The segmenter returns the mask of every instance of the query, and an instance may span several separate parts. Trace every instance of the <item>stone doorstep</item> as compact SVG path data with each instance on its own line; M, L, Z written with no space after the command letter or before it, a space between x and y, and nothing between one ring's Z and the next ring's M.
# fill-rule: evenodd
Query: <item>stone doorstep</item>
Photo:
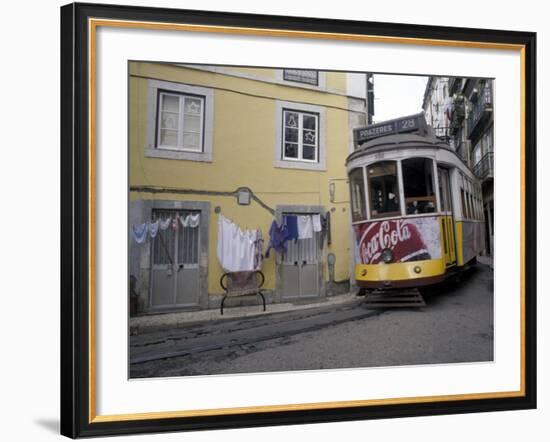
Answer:
M177 328L196 323L248 317L269 315L277 313L309 309L323 306L338 305L346 303L357 299L354 291L346 294L322 298L314 302L304 303L287 303L267 304L265 313L260 300L253 305L249 305L233 307L227 302L222 316L219 309L214 309L191 311L151 314L129 318L130 334L137 334L144 331L158 331L168 328Z

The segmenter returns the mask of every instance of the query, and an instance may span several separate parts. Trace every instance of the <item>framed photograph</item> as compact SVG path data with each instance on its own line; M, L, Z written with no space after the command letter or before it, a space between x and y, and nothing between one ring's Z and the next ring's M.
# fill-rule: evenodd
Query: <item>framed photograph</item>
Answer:
M61 433L71 438L123 434L229 428L536 408L536 249L536 188L536 34L524 32L72 3L61 8Z

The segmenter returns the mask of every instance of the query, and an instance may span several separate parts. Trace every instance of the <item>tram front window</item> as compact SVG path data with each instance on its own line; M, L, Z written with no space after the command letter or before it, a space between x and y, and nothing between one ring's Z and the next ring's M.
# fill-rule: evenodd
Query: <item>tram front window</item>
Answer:
M371 218L377 218L400 215L398 182L397 175L397 163L394 161L384 161L367 166L370 203Z
M365 191L363 175L363 169L359 168L352 171L349 176L350 186L351 201L352 215L352 222L366 220L365 199Z
M406 214L417 214L432 213L436 211L436 201L434 189L433 170L433 163L431 159L423 158L411 158L402 161L402 167L404 191L406 210Z

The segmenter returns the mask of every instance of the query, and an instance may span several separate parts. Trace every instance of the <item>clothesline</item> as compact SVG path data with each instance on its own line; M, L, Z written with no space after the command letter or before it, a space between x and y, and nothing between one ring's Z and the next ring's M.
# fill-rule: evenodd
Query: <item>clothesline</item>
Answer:
M180 225L185 228L195 228L199 226L200 222L200 213L190 214L186 216L175 215L174 217L171 216L164 219L158 219L155 221L150 221L137 225L133 225L130 229L133 239L139 244L143 244L149 236L153 240L157 235L159 230L164 231L170 228L177 230Z
M311 215L284 215L280 224L273 220L269 231L270 239L266 253L266 257L269 257L270 250L273 249L280 254L284 254L287 250L286 243L291 240L308 239L312 238L314 233L323 231L323 221L319 214Z

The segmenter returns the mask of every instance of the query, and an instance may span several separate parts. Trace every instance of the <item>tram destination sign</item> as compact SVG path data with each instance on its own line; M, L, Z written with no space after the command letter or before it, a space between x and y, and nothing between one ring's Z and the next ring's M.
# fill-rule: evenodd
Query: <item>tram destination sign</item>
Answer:
M424 134L426 130L426 125L424 113L418 114L386 121L360 128L354 130L354 139L357 146L365 142L379 137L401 133L418 132Z

